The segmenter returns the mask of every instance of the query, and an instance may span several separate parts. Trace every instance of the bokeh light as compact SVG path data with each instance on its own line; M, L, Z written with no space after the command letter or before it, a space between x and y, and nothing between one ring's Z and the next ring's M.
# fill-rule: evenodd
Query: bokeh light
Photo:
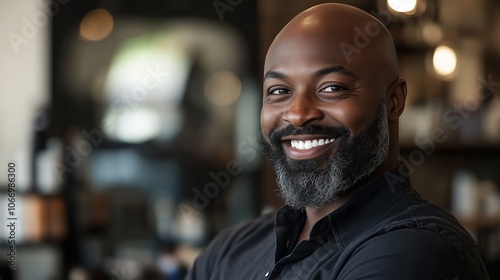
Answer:
M437 47L434 53L433 58L433 65L435 70L437 74L445 78L450 78L455 72L457 65L457 57L455 52L452 48L442 45Z
M411 14L415 12L417 4L417 0L387 0L388 7L395 11L401 13L406 13Z
M241 91L242 86L240 79L236 75L228 71L224 71L215 73L208 77L205 83L204 89L204 93L208 100L210 100L214 105L223 107L228 106L235 102L239 98Z
M80 26L80 35L83 39L91 41L99 41L104 39L108 37L111 33L113 29L114 23L112 15L108 11L104 9L95 9L86 14L82 20Z

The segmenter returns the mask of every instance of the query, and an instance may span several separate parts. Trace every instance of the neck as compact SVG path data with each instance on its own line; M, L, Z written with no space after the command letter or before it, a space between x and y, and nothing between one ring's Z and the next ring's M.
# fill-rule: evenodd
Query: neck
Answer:
M342 206L351 199L353 195L365 188L387 172L396 169L399 163L398 157L392 157L391 156L392 160L388 161L381 166L375 170L373 174L367 178L363 180L347 192L342 195L336 200L331 203L318 207L306 207L305 211L306 215L306 220L304 224L303 228L298 240L297 239L297 244L304 240L309 239L311 230L316 223L321 219L336 210Z
M309 239L311 231L314 225L321 219L336 210L342 206L357 192L366 187L370 183L366 183L361 185L358 185L350 190L350 191L344 194L334 201L328 204L318 207L305 207L306 219L304 225L298 240L297 239L297 244L304 240Z

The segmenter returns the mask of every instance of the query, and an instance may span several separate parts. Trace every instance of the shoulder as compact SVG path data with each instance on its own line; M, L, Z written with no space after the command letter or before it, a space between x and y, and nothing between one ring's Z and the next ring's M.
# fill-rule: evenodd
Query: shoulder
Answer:
M478 248L470 237L458 231L442 230L426 227L404 227L394 229L372 237L359 245L352 253L343 270L343 275L347 277L342 279L356 279L365 277L369 279L476 279L488 279L487 273L480 259Z
M430 257L442 255L452 259L456 259L457 251L451 243L439 233L433 230L418 228L399 228L373 237L367 240L358 246L354 252L354 256L361 252L366 253L368 249L373 253L385 256L391 256L396 257L402 261L410 260L417 263L428 262Z
M473 247L477 247L475 242L468 232L464 229L453 215L431 202L423 200L416 204L408 203L405 215L400 216L396 216L392 222L385 226L384 230L390 235L397 235L401 233L397 229L409 229L402 232L410 232L414 235L418 235L423 238L421 241L441 240L442 243L448 243L458 254Z

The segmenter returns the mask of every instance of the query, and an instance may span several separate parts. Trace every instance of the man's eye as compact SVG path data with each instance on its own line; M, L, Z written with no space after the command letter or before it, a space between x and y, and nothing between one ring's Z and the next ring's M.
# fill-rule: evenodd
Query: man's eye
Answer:
M278 89L271 90L269 93L269 95L276 95L289 94L291 91L287 89L283 88L276 88Z
M322 89L321 92L337 92L346 91L349 90L345 87L337 85L331 85Z

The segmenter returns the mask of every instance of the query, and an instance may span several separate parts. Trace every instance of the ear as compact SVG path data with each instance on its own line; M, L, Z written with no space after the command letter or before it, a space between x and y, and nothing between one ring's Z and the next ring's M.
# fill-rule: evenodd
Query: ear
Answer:
M393 86L393 90L387 93L388 94L387 98L388 102L388 118L389 122L397 122L400 116L404 110L406 97L407 93L407 87L406 80L400 77Z

